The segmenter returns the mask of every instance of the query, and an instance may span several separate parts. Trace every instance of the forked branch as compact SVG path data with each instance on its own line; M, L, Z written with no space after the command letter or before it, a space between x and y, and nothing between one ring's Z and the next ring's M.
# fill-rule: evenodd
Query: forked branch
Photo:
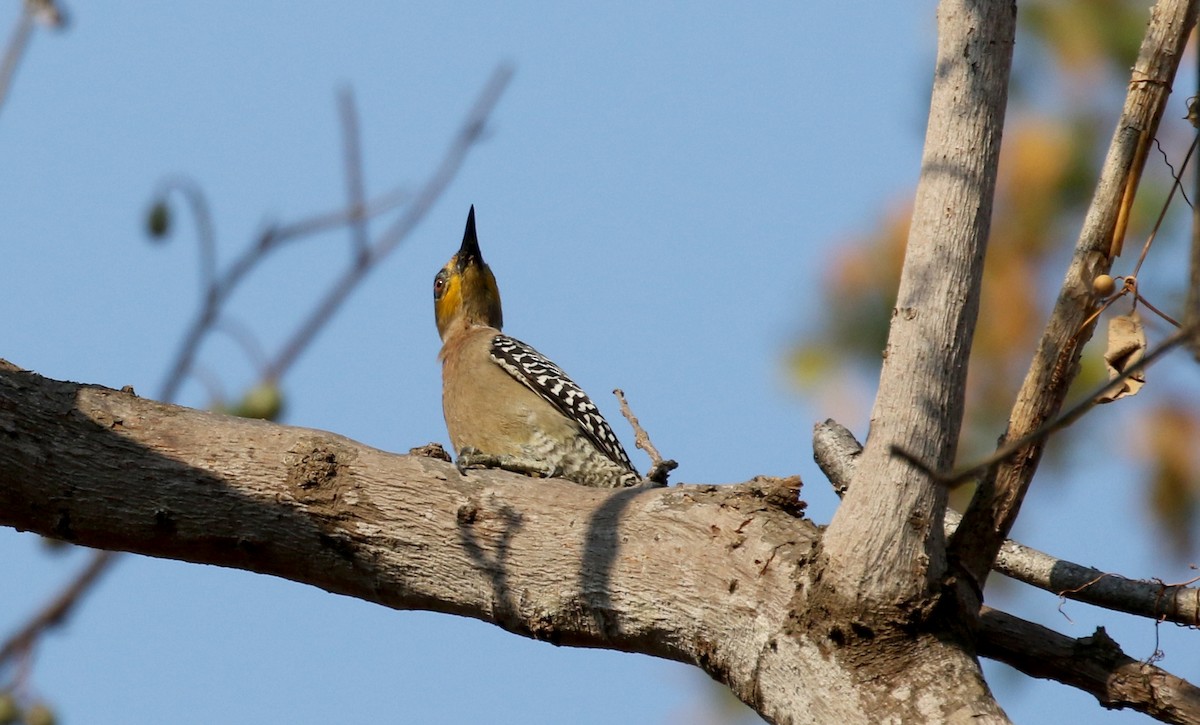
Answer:
M938 9L938 50L922 164L900 282L871 421L871 431L855 484L829 524L824 546L829 565L825 581L850 596L874 601L913 601L926 597L944 570L946 559L940 521L945 508L945 489L891 456L890 447L898 444L939 468L950 465L962 419L968 356L977 319L983 265L991 217L1015 32L1015 3L1007 2L980 3L943 0Z
M1056 303L1011 414L1004 442L1019 440L1031 434L1057 415L1065 400L1082 346L1090 338L1095 322L1087 322L1093 306L1092 280L1111 268L1110 252L1120 204L1131 176L1139 144L1156 133L1186 41L1195 22L1197 0L1160 0L1152 10L1152 17L1132 75L1129 92L1071 262ZM1004 540L1008 536L1043 452L1045 439L1029 443L983 478L951 544L952 553L981 587Z
M1112 610L1200 628L1200 588L1186 584L1168 584L1160 580L1137 580L1064 560L1006 538L993 564L993 569L1001 574L1065 598ZM831 419L815 425L813 437L814 458L840 497L848 489L862 447L849 430ZM962 515L947 509L945 520L946 535L951 536L960 524Z

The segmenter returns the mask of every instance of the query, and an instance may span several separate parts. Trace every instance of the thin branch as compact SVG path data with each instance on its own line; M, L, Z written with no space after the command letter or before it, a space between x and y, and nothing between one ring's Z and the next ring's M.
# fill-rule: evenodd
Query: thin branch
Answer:
M3 59L0 63L0 109L7 99L13 78L26 49L34 27L34 19L29 2L24 4L5 49Z
M1146 298L1135 290L1135 300L1144 305L1152 312L1168 323L1177 328L1182 327L1181 323L1165 312L1159 309Z
M978 647L980 655L1005 663L1030 676L1057 681L1092 694L1106 708L1130 708L1169 723L1200 724L1200 688L1156 666L1130 658L1100 627L1091 636L1075 639L1042 626L985 606L981 613Z
M348 269L332 283L328 292L263 371L264 380L273 381L280 379L363 277L404 238L397 235L397 225L409 220L400 230L405 234L422 218L454 176L470 148L478 139L512 72L506 65L494 73L462 125L438 168L415 196L402 191L392 192L366 204L354 205L285 225L268 227L260 236L258 242L246 250L219 275L205 293L201 307L185 334L164 382L159 399L170 401L175 398L195 359L201 343L218 318L221 309L240 283L267 255L287 242L346 225L354 225L361 217L372 217L403 204L408 205L402 220L383 233L366 254L358 254Z
M1127 366L1121 373L1101 386L1058 417L1019 439L1005 444L981 462L954 473L938 471L909 451L893 446L891 452L942 485L954 485L983 475L1008 461L1028 446L1041 443L1052 434L1071 425L1098 404L1101 396L1113 390L1175 347L1194 337L1197 331L1189 329L1179 329L1141 358Z
M1182 179L1172 170L1173 182L1149 235L1143 246L1136 264L1130 276L1137 277L1155 238L1163 223L1176 191L1182 189ZM1181 174L1186 168L1195 151L1200 138L1197 138L1190 145L1181 165L1180 172Z
M183 197L190 209L196 226L199 257L200 287L206 297L212 296L217 285L217 258L215 234L210 208L202 188L189 177L178 175L162 182L156 197L159 204L165 204L170 192L176 192Z
M1185 189L1183 183L1183 167L1177 170L1171 162L1166 150L1162 148L1161 142L1156 138L1154 143L1162 158L1162 162L1167 168L1174 181L1177 186L1182 197L1189 208L1193 206L1192 202ZM1189 158L1197 144L1195 139L1187 155ZM1187 163L1185 158L1184 166Z
M417 193L400 218L381 234L375 244L335 281L325 296L314 308L309 316L286 343L266 371L266 380L277 380L314 338L367 273L397 247L425 216L456 174L470 149L480 140L486 127L487 120L511 78L514 71L507 64L496 69L460 128L438 167Z
M357 216L374 218L408 203L414 195L405 187L400 187L366 202L361 211L344 207L294 222L270 226L259 237L259 245L275 248L281 246L286 242L290 242L346 226L353 223Z
M267 361L266 355L260 342L249 327L238 319L227 314L214 321L212 328L213 332L222 332L232 340L242 351L255 370L260 373L265 368Z
M646 477L648 480L665 485L670 472L679 466L674 460L664 460L657 449L652 443L648 434L633 414L621 389L614 389L613 393L618 399L622 415L627 419L635 433L635 446L647 453L651 460L651 468Z
M1143 133L1152 137L1156 133L1186 41L1195 22L1197 0L1159 0L1152 12L1152 17L1133 72L1128 95L1069 268L1050 319L1013 408L1004 440L1022 440L1054 418L1064 403L1082 347L1090 337L1095 325L1083 326L1093 307L1092 281L1111 267L1111 246L1121 200L1134 169L1134 159ZM1007 458L982 479L961 525L950 544L951 553L982 588L997 553L1010 531L1041 458L1046 438L1038 438Z
M1200 209L1193 208L1189 265L1188 286L1183 317L1185 323L1190 327L1200 330ZM1200 120L1196 116L1196 106L1200 101L1200 88L1197 97L1193 99L1189 112L1189 118L1196 129L1197 139L1200 140ZM1189 347L1195 359L1200 362L1200 336L1189 342ZM1200 204L1200 164L1197 163L1195 173L1195 191L1194 196ZM1200 73L1200 54L1197 54L1197 69ZM1200 76L1198 76L1198 84L1200 84Z
M38 21L51 28L60 29L66 25L65 15L53 0L25 0L0 62L0 110L8 97L16 71L31 39L35 25Z
M199 363L192 366L188 372L189 377L197 381L204 389L210 403L210 407L215 410L223 410L225 405L230 403L230 399L226 392L219 375L204 365Z
M10 636L0 647L0 668L16 656L29 650L40 636L49 630L63 623L95 581L118 559L117 552L99 550L91 552L91 560L54 598L49 601L24 625Z
M159 394L159 399L169 401L174 399L193 365L201 343L218 319L220 310L244 278L271 253L287 243L344 226L353 222L357 211L343 208L334 211L322 213L289 224L268 227L260 235L257 242L249 247L226 268L203 293L200 309L185 333ZM391 210L407 202L410 196L400 189L381 196L368 204L363 212L368 216L376 216Z
M366 194L363 175L361 146L358 115L351 87L345 87L338 93L338 100L343 138L343 154L347 192L347 208L352 216L349 226L356 259L363 260L368 253L369 237L369 219L365 213Z
M1200 589L1186 584L1171 585L1158 580L1135 580L1058 558L1007 538L998 553L992 569L1001 574L1062 597L1107 609L1189 626L1200 626ZM814 457L840 498L849 487L862 447L849 430L832 420L815 425L813 437ZM962 516L953 510L946 510L945 532L949 536L959 527Z

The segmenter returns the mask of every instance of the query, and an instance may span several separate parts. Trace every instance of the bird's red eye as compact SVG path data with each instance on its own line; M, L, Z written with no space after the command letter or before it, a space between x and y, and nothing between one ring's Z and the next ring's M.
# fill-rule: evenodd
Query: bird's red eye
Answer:
M445 289L446 283L446 278L444 272L439 272L435 277L433 288L435 299L440 298Z

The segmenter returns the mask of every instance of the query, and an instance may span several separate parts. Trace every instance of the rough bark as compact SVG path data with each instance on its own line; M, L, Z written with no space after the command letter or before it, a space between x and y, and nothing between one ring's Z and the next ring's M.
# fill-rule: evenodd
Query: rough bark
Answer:
M946 1L939 4L939 48L922 166L897 301L895 305L869 435L851 487L831 523L826 537L829 584L843 595L857 597L863 609L921 608L947 571L941 522L946 500L946 489L892 453L898 447L937 470L952 464L962 415L968 357L977 314L980 283L992 206L1015 29L1015 5L1010 2L975 3L968 0Z
M167 405L105 388L52 381L0 361L0 524L86 545L239 568L282 577L399 609L424 609L472 617L554 644L612 648L694 663L774 722L977 722L1001 719L970 658L945 646L948 629L870 632L851 612L815 609L809 595L820 530L803 518L797 479L758 479L735 486L680 486L669 489L608 491L484 470L461 477L453 466L432 458L388 454L329 433L234 418ZM989 613L980 634L982 651L1038 676L1051 677L1094 693L1108 706L1136 708L1171 722L1200 722L1200 699L1195 688L1155 668L1135 663L1109 649L1068 652L1069 640L1002 613ZM1053 661L1039 656L1041 644L1057 647Z
M465 477L440 459L389 454L325 432L240 419L158 403L106 388L48 380L0 361L0 524L90 546L226 566L278 576L399 609L422 609L478 618L525 636L563 645L611 648L689 662L701 667L774 723L877 722L881 713L906 722L949 721L996 710L969 656L947 657L936 631L873 639L834 610L819 628L803 626L817 526L802 518L797 479L762 479L735 486L689 486L609 492L558 481L533 480L499 471L473 471Z
M1150 663L1129 658L1101 626L1090 636L1074 639L1037 624L985 607L981 619L981 652L987 656L1002 661L1031 676L1057 680L1092 694L1105 708L1116 709L1130 707L1165 722L1200 725L1200 689Z

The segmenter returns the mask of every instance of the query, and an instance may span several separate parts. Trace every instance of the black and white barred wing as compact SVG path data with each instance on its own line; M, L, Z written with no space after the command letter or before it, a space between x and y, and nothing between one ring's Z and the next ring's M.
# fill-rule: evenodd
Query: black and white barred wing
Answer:
M525 343L505 335L497 335L492 341L490 354L493 360L517 380L524 384L568 417L578 422L587 438L610 459L633 472L631 461L609 425L586 393L576 384L553 362Z

